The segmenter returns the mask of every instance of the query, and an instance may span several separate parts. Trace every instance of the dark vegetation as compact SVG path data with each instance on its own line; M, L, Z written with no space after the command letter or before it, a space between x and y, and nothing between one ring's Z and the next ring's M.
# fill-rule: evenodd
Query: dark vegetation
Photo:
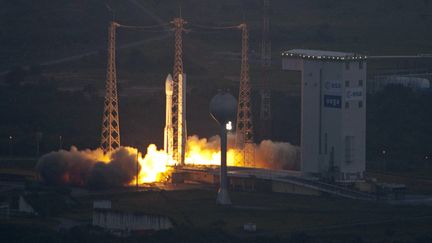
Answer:
M219 230L196 230L185 228L181 228L174 230L163 231L137 236L133 236L125 238L113 236L98 229L85 227L86 228L75 228L69 231L58 232L44 228L18 225L0 225L0 239L2 242L21 243L27 242L42 243L55 243L60 242L69 243L73 243L77 242L82 243L104 242L109 243L135 243L139 242L160 243L183 242L198 243L204 242L215 243L223 242L230 243L246 242L255 243L310 243L329 242L327 241L321 241L303 233L296 233L289 237L283 238L275 236L261 236L255 237L251 236L241 237L235 236ZM352 240L345 240L346 243L355 242L363 242L360 237L353 237ZM423 241L411 241L414 242L425 242ZM424 239L427 240L426 236Z
M187 242L194 243L208 242L209 243L218 243L222 242L231 243L238 243L242 242L255 243L319 243L324 242L328 243L335 242L351 243L376 242L363 240L361 236L351 235L339 240L330 240L312 236L302 232L294 233L287 237L269 236L250 236L248 235L240 237L217 230L197 230L185 228L176 229L176 230L163 231L147 234L123 238L110 235L94 228L75 228L69 231L59 232L38 227L23 226L17 225L0 225L0 239L4 242L22 243L26 242L41 243L56 243L60 242L69 243L92 243L96 242L117 243L136 243L140 242L157 243ZM431 237L427 235L416 237L410 241L402 241L408 243L417 243L430 242ZM393 232L388 231L388 240L392 239ZM402 242L397 240L393 242Z
M106 38L106 27L110 17L104 0L78 1L59 0L54 2L47 0L35 1L17 0L4 3L0 12L0 71L9 71L1 78L0 101L0 156L37 156L36 144L39 140L39 154L75 145L81 148L94 148L98 146L105 74ZM274 66L273 78L275 85L273 104L275 117L273 139L299 144L299 98L295 95L300 90L294 78L278 70L280 50L294 48L318 48L374 54L404 54L429 53L432 49L432 32L428 30L432 21L430 1L419 0L409 1L398 0L372 1L274 0L271 14ZM149 143L162 144L164 106L163 83L166 75L172 68L172 35L167 38L130 48L118 49L118 72L120 85L120 122L122 129L122 143L137 146L143 151ZM397 161L387 167L399 170L427 165L425 159L432 151L430 147L429 109L430 95L396 88L368 98L368 158L372 161L381 161L383 148L387 150L386 159ZM206 32L192 31L185 35L185 69L188 74L189 100L188 115L189 134L212 136L217 130L208 113L208 101L218 88L229 88L236 94L239 71L238 53L239 49L239 32ZM254 60L259 54L260 26L260 1L206 1L183 0L183 14L190 22L208 25L228 25L240 23L243 12L251 28L252 83L256 84L260 78L258 65ZM153 17L144 12L131 1L107 1L115 11L117 20L125 24L138 25L153 25L160 21L167 22L178 14L177 1L138 1L143 7L157 16ZM119 30L118 46L163 35L167 32L134 32ZM40 65L47 61L80 54L96 50L95 54L67 62L50 65ZM153 88L157 91L131 94L135 87ZM234 59L218 56L216 52L228 52ZM255 93L254 105L258 105L258 97ZM255 117L259 109L254 109Z
M134 190L108 191L76 197L69 196L70 192L53 188L35 189L27 195L26 199L33 202L34 208L42 213L36 217L16 217L0 221L0 242L317 242L428 242L431 238L431 227L429 223L431 215L431 208L427 206L412 206L392 205L381 203L356 201L327 197L314 197L295 195L234 192L230 193L234 203L233 207L223 208L214 204L215 190L159 191L135 192ZM112 201L114 210L168 215L176 227L172 230L156 232L137 232L130 237L122 238L111 236L101 229L87 226L92 217L92 201L101 198ZM55 232L56 220L68 219L83 223L69 230L62 229ZM257 226L257 232L249 233L242 231L243 223L254 222Z
M427 93L415 92L409 88L398 86L390 86L384 90L368 97L367 122L367 156L369 160L379 160L381 164L371 165L377 169L381 169L382 163L386 159L386 169L390 171L407 172L422 168L426 170L432 166L432 142L431 138L432 132L432 126L429 124L432 119L432 93Z
M97 137L97 131L100 129L97 123L91 122L94 120L100 120L101 113L95 111L99 110L102 105L102 100L86 87L81 90L73 91L62 91L58 89L58 83L54 80L42 74L35 74L18 68L6 75L5 78L6 85L0 91L0 110L2 114L1 129L0 150L3 155L28 156L34 156L37 152L37 140L40 144L40 154L59 148L60 144L66 147L74 144L84 147L92 147L96 145Z

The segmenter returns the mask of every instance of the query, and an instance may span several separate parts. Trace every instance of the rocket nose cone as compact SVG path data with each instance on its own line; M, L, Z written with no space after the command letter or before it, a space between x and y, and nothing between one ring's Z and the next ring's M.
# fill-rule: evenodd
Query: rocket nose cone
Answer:
M172 95L173 91L173 82L172 78L170 74L169 73L166 79L165 86L165 90L167 95Z
M168 74L166 78L166 81L171 80L169 81L173 81L172 75L170 74Z

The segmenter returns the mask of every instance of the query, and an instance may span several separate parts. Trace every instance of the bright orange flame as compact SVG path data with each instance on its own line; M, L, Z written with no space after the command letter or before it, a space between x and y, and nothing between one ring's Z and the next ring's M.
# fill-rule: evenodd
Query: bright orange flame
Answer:
M152 144L147 148L147 152L143 159L141 154L138 155L138 160L141 166L141 170L139 173L138 180L140 184L144 183L159 182L165 179L164 175L169 171L170 167L179 164L174 160L163 150L157 150L156 145ZM211 142L204 138L200 139L195 136L188 138L185 156L185 163L191 165L220 165L220 151L219 142ZM241 156L238 156L237 150L229 149L227 156L227 162L229 166L237 166L242 164ZM135 182L131 182L133 185Z
M188 138L187 144L187 148L185 162L186 164L203 165L220 165L221 152L220 151L219 143L213 143L209 141L205 138L200 139L194 136ZM241 159L241 156L236 156L237 150L229 149L227 153L227 164L230 166L236 166L242 163L239 159Z
M161 176L168 171L168 167L176 164L169 155L162 150L157 150L156 145L152 144L147 148L147 152L144 158L139 153L138 160L141 166L141 170L139 174L139 183L146 183L160 181L162 180Z

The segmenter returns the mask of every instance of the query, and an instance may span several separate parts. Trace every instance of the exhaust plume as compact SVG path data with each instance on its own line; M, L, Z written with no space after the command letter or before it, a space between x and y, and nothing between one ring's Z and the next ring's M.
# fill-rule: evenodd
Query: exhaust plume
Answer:
M282 142L275 142L268 140L264 140L258 145L256 145L255 161L256 165L254 166L261 168L277 169L292 170L300 170L300 150L298 146L291 145L290 143Z
M259 144L255 145L255 165L246 165L260 168L275 169L300 170L300 150L298 146L295 146L285 142L274 142L270 140L264 140ZM220 139L219 135L210 137L209 139L203 138L194 135L189 137L188 138L186 148L186 164L220 165ZM228 134L228 147L227 162L229 166L245 166L241 155L237 156L240 152L235 149L235 134Z
M79 151L75 146L69 150L62 150L49 153L41 157L35 168L46 183L56 185L65 185L88 186L92 188L99 189L118 187L134 183L138 169L138 180L139 184L168 180L171 166L178 164L163 149L159 151L155 145L150 144L144 157L135 148L127 147L121 147L110 153L104 154L102 149ZM235 135L231 133L228 137L228 150L227 161L229 166L242 166L272 169L282 169L299 170L299 148L288 143L265 140L255 146L255 160L253 165L245 165L241 151L235 149ZM207 139L193 135L187 139L185 161L186 165L220 165L220 136L214 136Z
M122 147L108 154L104 154L102 149L79 151L76 147L72 146L70 150L62 150L49 153L41 157L36 165L36 169L44 181L49 184L62 185L73 185L80 186L87 185L96 188L103 188L121 186L127 184L134 178L136 171L136 157L137 150L129 147Z

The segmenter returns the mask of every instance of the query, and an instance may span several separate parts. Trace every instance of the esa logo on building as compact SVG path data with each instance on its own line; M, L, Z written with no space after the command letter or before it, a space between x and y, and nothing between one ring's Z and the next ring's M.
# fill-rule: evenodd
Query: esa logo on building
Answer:
M345 100L361 100L363 97L363 89L361 88L350 88L352 89L347 89L346 92Z
M341 108L342 100L341 96L329 95L324 95L324 107L333 108Z
M340 92L342 87L340 82L336 81L328 81L324 83L325 90L329 91L330 92Z

